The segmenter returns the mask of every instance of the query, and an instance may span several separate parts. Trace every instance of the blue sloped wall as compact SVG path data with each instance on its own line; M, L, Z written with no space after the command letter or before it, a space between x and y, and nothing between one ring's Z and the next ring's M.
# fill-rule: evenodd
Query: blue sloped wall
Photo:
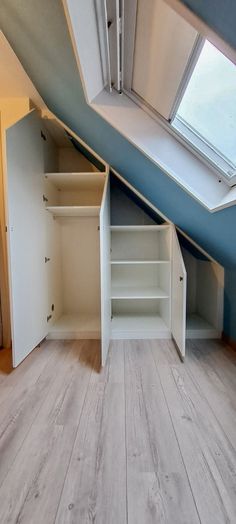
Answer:
M224 39L231 47L236 48L236 4L235 0L182 0L182 2L206 23L210 27Z
M0 0L0 26L44 100L52 111L76 132L108 162L176 224L186 232L226 268L225 304L225 314L224 327L226 334L236 340L236 206L214 214L210 214L158 168L92 110L86 104L72 48L61 0ZM223 6L225 2L216 2Z

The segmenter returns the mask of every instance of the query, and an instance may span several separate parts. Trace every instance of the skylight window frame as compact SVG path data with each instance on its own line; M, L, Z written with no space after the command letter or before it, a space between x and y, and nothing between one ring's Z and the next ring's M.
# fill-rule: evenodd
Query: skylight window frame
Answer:
M228 186L232 187L236 185L236 167L227 158L186 122L177 115L178 109L183 98L189 82L200 55L206 39L199 34L198 35L189 60L182 77L181 82L175 96L169 118L168 120L157 111L135 91L132 87L134 57L135 35L136 27L135 22L137 11L137 0L134 0L132 11L128 13L128 23L126 20L126 13L124 13L124 32L132 19L130 30L127 38L125 33L123 39L123 55L128 55L129 59L124 60L123 81L123 92L160 124L197 157L204 162L207 166L212 168L218 178L219 183L223 179Z
M179 126L174 126L172 121L168 121L161 115L136 93L132 90L126 90L124 87L123 92L145 112L181 143L191 152L204 163L207 167L211 167L218 179L219 183L223 179L229 187L234 187L236 184L236 174L229 176L226 171L230 170L235 171L233 164L229 163L229 161L212 146L186 123L184 123L180 117L175 117L179 122Z
M198 151L201 156L206 160L209 165L213 167L217 174L222 176L227 184L232 188L236 183L236 167L219 151L201 135L189 124L185 121L180 116L176 116L174 120L171 124L171 126L176 132L182 136L184 141L191 147L192 147L195 152Z

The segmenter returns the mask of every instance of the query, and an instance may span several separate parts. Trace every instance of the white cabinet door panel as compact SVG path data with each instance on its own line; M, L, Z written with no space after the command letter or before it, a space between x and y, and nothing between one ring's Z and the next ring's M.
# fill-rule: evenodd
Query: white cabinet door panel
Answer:
M173 225L172 238L172 278L171 309L171 321L172 335L182 359L184 361L185 351L186 325L186 294L187 280L186 271L178 239L175 229Z
M110 182L108 177L105 184L103 199L100 214L100 263L101 285L101 361L103 367L105 365L110 342L111 322L111 281L110 258Z
M13 351L13 366L16 367L34 348L47 335L47 310L48 306L46 270L45 265L45 209L43 201L43 174L44 170L43 147L41 133L40 120L35 112L32 112L6 131L7 176L6 185L6 200L8 220L8 239L11 315L11 324Z

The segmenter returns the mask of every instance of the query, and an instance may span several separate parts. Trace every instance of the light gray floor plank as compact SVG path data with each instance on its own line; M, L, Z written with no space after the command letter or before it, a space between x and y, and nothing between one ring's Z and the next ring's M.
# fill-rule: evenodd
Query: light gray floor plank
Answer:
M220 381L224 384L229 396L235 404L236 408L235 390L236 386L236 352L227 348L222 348L217 340L196 340L190 342L192 349L191 356L198 358L199 362L204 368L214 372L218 377Z
M90 344L86 341L76 341L67 347L67 353L61 361L61 368L57 366L56 373L56 378L52 380L51 389L20 450L9 472L2 485L0 493L0 513L4 522L27 524L31 522L39 524L50 524L54 522L73 446L87 388L98 351L94 352L94 342ZM71 417L69 421L64 415L65 403L68 408L68 400L77 406L69 410ZM74 376L78 377L77 386L77 398L75 403L75 396L69 393L74 387ZM62 395L54 410L53 407L61 384ZM46 404L47 410L43 409Z
M236 486L235 479L236 456L233 448L228 441L212 412L206 400L202 395L201 390L195 387L185 365L181 364L171 366L158 363L158 354L153 352L163 389L169 408L177 437L192 489L202 524L221 524L234 521L236 514L236 504L234 496Z
M192 378L199 386L218 420L235 450L236 450L236 394L233 395L231 382L227 385L226 379L222 380L222 373L220 360L216 371L206 359L201 356L196 348L196 341L193 342L195 343L189 342L188 349L188 356L185 364L192 376ZM232 364L229 360L228 368L232 366Z
M198 523L199 519L183 462L173 428L170 416L155 367L153 358L148 342L142 341L131 341L126 343L125 357L126 391L127 460L128 519L129 524L169 523L184 524Z
M80 523L84 524L94 522L98 524L108 524L112 523L121 524L126 524L126 465L125 442L125 412L123 366L123 349L121 345L115 344L110 351L107 364L99 376L92 376L90 382L67 475L56 520L56 524Z
M185 365L181 364L172 341L112 341L107 364L99 374L99 343L95 341L52 341L43 343L41 347L32 352L16 370L12 370L8 353L0 353L0 523L16 524L84 524L88 523L101 524L196 524L220 524L236 522L236 373L236 355L218 341L188 341Z
M61 347L56 354L52 351L50 360L45 359L44 366L38 370L40 374L37 380L27 382L27 375L21 374L19 381L20 383L13 388L12 394L5 403L1 405L0 416L0 455L1 459L0 466L0 487L23 442L50 388L53 378L56 376L57 368L64 364L60 354ZM34 375L36 365L34 361L32 368L32 375Z

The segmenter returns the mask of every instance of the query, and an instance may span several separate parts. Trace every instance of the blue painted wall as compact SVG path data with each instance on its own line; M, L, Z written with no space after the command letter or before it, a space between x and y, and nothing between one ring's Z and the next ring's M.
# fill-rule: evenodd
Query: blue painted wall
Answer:
M226 268L225 311L224 327L227 334L236 340L236 206L214 214L208 212L151 162L92 110L86 104L66 24L63 8L59 0L0 0L0 26L44 100L52 111L77 133L111 165L173 221L183 229Z
M210 27L218 34L229 44L234 48L236 48L236 4L235 0L182 0L184 4L188 7L206 23Z

